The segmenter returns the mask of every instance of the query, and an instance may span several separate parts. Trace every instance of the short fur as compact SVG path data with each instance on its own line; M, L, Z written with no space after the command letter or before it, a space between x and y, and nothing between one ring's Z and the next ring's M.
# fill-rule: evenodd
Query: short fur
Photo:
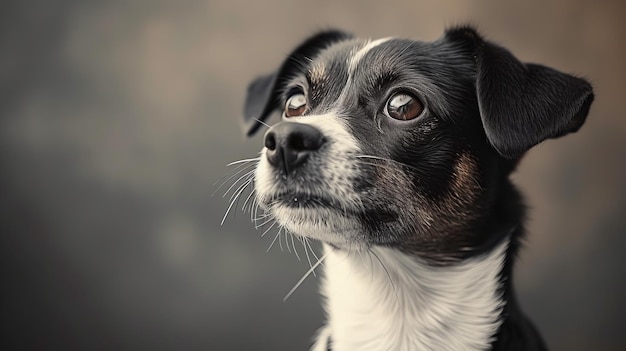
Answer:
M391 38L375 41L360 40L340 31L326 31L311 37L294 50L276 72L257 79L250 85L245 106L246 133L251 136L270 115L283 109L290 95L303 93L307 101L304 115L286 118L268 130L254 177L257 204L293 235L322 240L327 258L322 293L326 296L327 323L313 349L354 350L545 350L545 346L538 333L519 308L512 287L513 263L523 235L524 206L521 197L508 178L525 152L542 141L577 131L583 125L594 97L591 86L584 80L541 65L522 63L502 47L485 40L471 27L450 28L441 39L429 43ZM404 122L383 114L387 102L397 91L414 95L425 106L421 116Z

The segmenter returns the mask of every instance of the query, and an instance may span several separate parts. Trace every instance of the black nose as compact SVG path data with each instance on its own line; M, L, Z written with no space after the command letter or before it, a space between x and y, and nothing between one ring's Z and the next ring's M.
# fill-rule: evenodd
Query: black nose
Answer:
M284 172L284 175L288 175L305 162L308 158L310 154L320 149L324 143L325 139L321 132L316 128L306 124L290 122L281 122L270 128L266 133L264 139L264 144L267 149L266 154L268 160L270 164Z

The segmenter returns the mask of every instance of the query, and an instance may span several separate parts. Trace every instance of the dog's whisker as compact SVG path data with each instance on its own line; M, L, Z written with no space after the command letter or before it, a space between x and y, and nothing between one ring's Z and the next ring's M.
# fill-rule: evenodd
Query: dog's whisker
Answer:
M238 174L241 169L255 166L256 165L244 164L240 164L236 166L236 167L229 171L229 172L213 183L213 186L215 186L223 180L228 177L231 177L224 182L226 182Z
M248 173L240 175L226 190L222 196L222 198L226 197L235 186L237 186L241 185L240 182L241 182L245 183L251 179L255 175L251 175L249 171ZM225 182L216 189L215 190L211 196L212 196L227 182ZM230 197L229 201L233 199L231 198Z
M261 237L263 237L276 225L277 221L273 219L270 219L275 221L261 234Z
M268 212L265 212L262 214L254 217L253 220L255 223L269 217L273 216L272 214Z
M226 197L231 190L236 186L238 186L238 183L242 181L245 183L250 181L253 175L254 170L252 170L242 175L235 181L233 183L225 192L222 197ZM236 193L238 189L239 188L234 192Z
M250 216L250 221L254 224L254 228L257 229L260 227L259 222L264 220L270 217L272 215L268 213L260 214L259 215L257 211L258 207L254 207L253 210L252 214Z
M294 252L298 261L302 261L301 260L297 250L294 240L294 236L293 234L289 234L290 238L291 236L291 241Z
M233 193L233 194L229 200L229 201L234 202L233 208L237 208L239 205L239 203L245 190L252 184L251 180L248 180L239 187L235 193ZM234 211L234 218L238 217L237 216L237 212L239 211Z
M358 160L356 161L360 164L368 165L376 167L384 168L385 169L389 169L391 166L387 164L383 163L368 162L363 160Z
M258 211L260 207L258 203L256 196L254 200L253 199L254 208L253 206L253 211L251 211L251 219L254 223L256 226L256 223L259 217L258 215Z
M247 177L244 176L245 178L242 177L241 181L243 181L242 183L238 185L238 187L234 190L232 195L230 196L229 201L231 201L235 198L235 194L238 194L242 187L246 187L250 185L253 181L252 177L249 176ZM225 192L224 197L228 194L226 193Z
M378 261L385 272L392 287L392 289L395 293L396 294L396 298L399 298L398 293L395 287L395 285L391 276L387 268L381 259L375 251L370 248L368 248L368 252L370 252Z
M282 231L282 227L280 227L275 236L270 245L266 251L267 254L272 248L276 241L280 236Z
M272 127L268 124L257 118L253 118L253 120L257 121L260 124L268 128Z
M216 181L213 185L214 186L220 183L210 196L212 196L225 185L229 182L234 178L239 175L243 172L247 171L256 166L254 165L241 165L234 169L233 168L232 174L223 176L220 180ZM228 178L224 180L227 176Z
M370 159L383 161L387 162L396 163L402 165L406 165L403 163L390 158L380 156L363 154L358 154L360 155L354 155L353 157L360 159Z
M315 263L302 277L295 285L286 295L283 299L283 301L286 301L297 289L311 273L313 273L316 268L328 257L329 253L326 253L322 258Z
M253 218L254 221L258 221L273 215L271 212L263 211L263 212L259 214L260 213L256 212L254 217ZM260 208L257 205L256 209Z
M235 198L231 201L221 222L220 225L223 225L228 215L240 194L245 190L247 186L251 184L251 181L247 181L249 182L245 183L245 186L241 187L241 188L238 193L237 192Z
M312 254L316 260L319 260L319 258L315 252L315 251L310 244L310 240L307 239L309 238L304 238L307 246L308 246Z
M373 159L391 163L398 165L402 167L406 167L415 170L420 171L420 169L419 169L414 166L401 162L388 158L378 156L370 155L357 155L353 157L360 158Z
M312 267L312 262L309 254L308 253L307 247L304 243L303 245L305 249L305 251L306 257L310 267ZM315 273L313 270L313 274L315 277ZM305 239L307 243L308 243L308 240ZM311 250L313 253L312 249ZM310 249L310 246L309 247ZM319 259L318 260L319 262Z
M357 163L361 165L365 165L385 170L389 170L394 171L393 166L389 164L385 163L381 163L369 162L362 160L357 160Z
M255 218L254 226L255 230L258 230L265 226L273 220L276 219L272 216L263 216L262 218L256 219ZM262 223L257 223L260 222Z
M281 252L285 252L284 251L282 243L282 238L279 238L278 243L279 243L279 247L281 251ZM283 236L287 237L285 236L289 234L285 232L284 234L286 234ZM285 237L285 241L287 242L287 240Z
M256 231L257 230L262 227L266 225L276 219L272 216L269 215L262 218L259 220L267 218L267 220L260 224L256 224L255 227Z
M250 219L252 222L256 222L255 219L257 212L258 214L258 209L259 207L257 203L257 198L255 195L252 200L251 206L250 209Z
M249 203L250 199L253 197L256 192L256 191L253 187L253 189L250 193L245 200L243 205L242 207L242 211L244 212L246 211L246 207Z
M286 247L288 252L291 253L291 249L289 245L288 236L292 235L288 233L285 233L285 239Z
M227 166L230 166L242 164L253 162L258 162L261 158L260 156L255 158L243 159L239 160L228 163Z
M374 277L374 259L371 257L374 255L369 254L368 256L370 267L369 266L370 270L369 268L370 276L370 280L373 281Z

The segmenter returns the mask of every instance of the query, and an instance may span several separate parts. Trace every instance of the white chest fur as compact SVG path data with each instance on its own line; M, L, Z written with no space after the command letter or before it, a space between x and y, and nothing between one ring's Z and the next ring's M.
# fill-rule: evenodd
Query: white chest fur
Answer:
M488 348L501 322L500 315L503 305L498 277L504 262L508 241L506 240L489 253L449 267L431 267L405 254L387 248L371 248L372 252L351 254L324 247L329 253L324 265L326 271L321 293L327 298L325 307L328 317L327 326L321 331L319 339L313 350L325 350L326 340L330 335L333 351L356 350L442 350L457 351L484 350Z

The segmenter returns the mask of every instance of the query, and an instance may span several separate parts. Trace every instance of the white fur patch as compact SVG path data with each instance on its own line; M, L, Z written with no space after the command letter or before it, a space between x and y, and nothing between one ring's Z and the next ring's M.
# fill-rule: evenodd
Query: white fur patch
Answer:
M442 267L429 266L393 249L374 247L369 251L354 253L333 250L326 246L324 250L331 251L325 262L325 278L321 292L328 298L325 306L328 316L327 326L321 330L319 340L311 349L317 351L325 350L326 341L330 335L333 351L356 350L364 351L371 350L437 350L460 351L484 350L489 347L501 323L500 316L504 303L500 294L499 275L503 266L509 240L507 239L491 252L483 256L467 260L454 266Z

